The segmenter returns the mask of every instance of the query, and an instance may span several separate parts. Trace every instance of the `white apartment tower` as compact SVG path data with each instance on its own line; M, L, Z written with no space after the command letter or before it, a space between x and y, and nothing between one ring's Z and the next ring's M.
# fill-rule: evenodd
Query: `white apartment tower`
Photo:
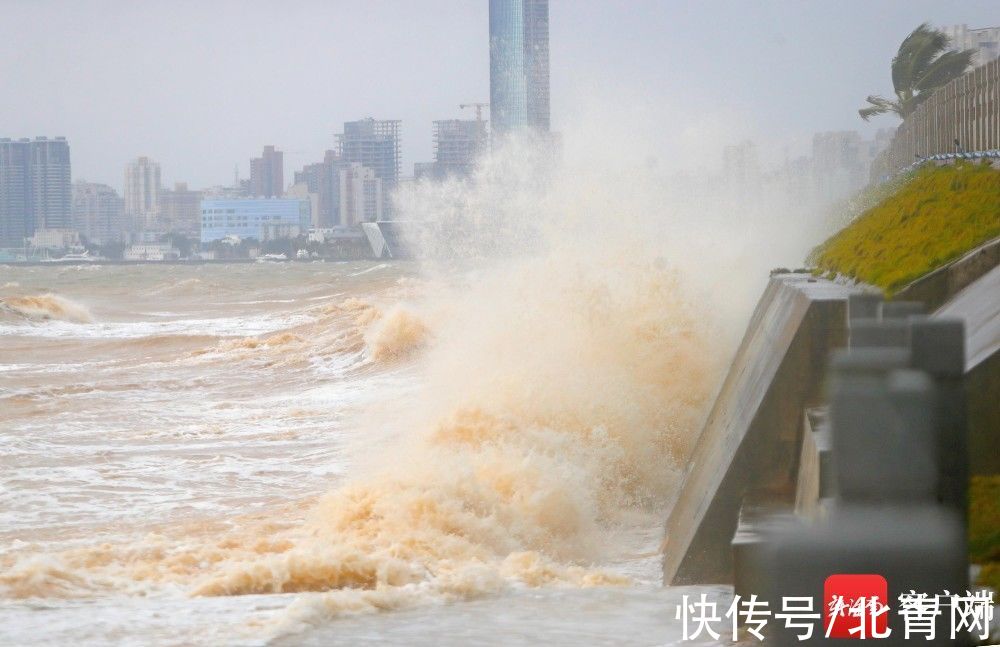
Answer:
M952 47L958 49L972 49L976 51L972 59L972 66L977 67L1000 57L1000 27L975 28L971 30L966 24L943 27L942 31L949 37Z
M124 197L125 218L129 229L134 232L156 230L161 176L159 164L146 157L140 157L128 164L125 170Z
M383 183L381 179L376 177L375 170L356 162L352 162L340 171L340 224L348 226L355 226L363 222L373 222L383 219Z
M111 187L106 185L79 181L73 184L72 203L73 227L90 242L101 245L125 240L125 229L123 221L123 200Z

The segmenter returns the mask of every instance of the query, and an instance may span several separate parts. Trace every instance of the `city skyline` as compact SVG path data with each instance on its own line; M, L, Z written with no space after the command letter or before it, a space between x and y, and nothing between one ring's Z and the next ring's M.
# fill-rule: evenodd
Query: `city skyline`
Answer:
M368 116L402 120L405 133L402 167L408 175L414 161L432 159L432 121L465 117L458 104L485 100L488 94L488 3L429 1L423 4L378 1L361 9L308 3L278 13L261 4L212 4L199 13L197 24L185 19L197 5L180 2L173 14L151 16L151 10L110 1L83 10L67 2L14 3L7 17L26 26L0 44L5 77L21 90L0 108L0 120L12 138L58 132L75 143L74 177L122 189L121 166L139 155L159 160L164 169L164 186L182 180L195 187L231 184L233 164L238 163L241 177L249 177L249 160L268 142L286 152L285 177L330 150L340 124ZM827 29L848 19L833 8L771 2L754 9L724 2L684 6L640 1L629 11L599 3L551 1L553 131L565 130L613 108L625 119L658 112L712 152L726 143L752 137L807 151L813 130L856 129L864 133L895 123L890 117L867 126L856 121L856 103L871 91L889 89L887 70L870 62L886 59L920 14L935 25L968 24L970 28L990 27L995 15L987 1L944 8L930 2L886 3L863 11L867 17L845 30ZM140 58L123 60L115 53L133 44L136 24L145 25ZM646 147L668 153L685 143L652 132ZM776 104L767 97L794 83L803 86L797 102ZM46 24L49 34L65 23L72 37L55 41L32 27ZM816 75L816 67L832 56L842 61L830 74ZM379 38L393 38L395 57L378 49ZM197 110L173 96L203 96ZM295 48L270 45L294 34ZM696 165L705 161L685 150L684 158ZM256 72L274 71L265 87ZM233 36L217 32L220 24L232 25ZM83 29L99 17L107 27ZM400 65L398 51L409 51L407 65ZM585 99L602 86L604 99ZM158 60L173 60L169 68L154 64ZM325 61L317 77L315 61ZM225 45L237 37L240 47ZM255 37L269 46L254 46Z

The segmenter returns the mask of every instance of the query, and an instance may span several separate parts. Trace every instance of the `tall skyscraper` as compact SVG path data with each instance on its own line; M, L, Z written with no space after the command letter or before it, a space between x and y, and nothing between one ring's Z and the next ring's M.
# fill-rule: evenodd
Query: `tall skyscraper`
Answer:
M261 158L252 158L250 164L250 192L252 197L281 197L284 192L283 167L283 153L275 149L273 145L264 146Z
M69 229L72 225L71 169L69 144L63 136L54 138L38 137L34 140L22 139L18 140L0 139L0 246L20 246L39 229Z
M72 205L73 227L91 243L102 245L125 240L126 230L124 220L124 202L114 189L107 185L77 181L72 188L73 200Z
M161 178L160 165L147 157L140 157L128 164L125 170L124 198L126 223L129 231L136 233L142 231L154 231L158 228L157 217Z
M490 89L492 132L494 136L501 136L521 128L529 128L542 133L550 131L548 0L489 0L490 55Z
M65 137L57 137L51 140L44 137L37 137L30 145L31 154L30 165L32 210L34 214L35 229L71 229L72 223L71 170L70 149Z
M21 247L24 243L24 239L34 233L34 222L30 208L30 194L31 188L29 170L29 140L23 139L15 141L6 138L0 140L0 247Z

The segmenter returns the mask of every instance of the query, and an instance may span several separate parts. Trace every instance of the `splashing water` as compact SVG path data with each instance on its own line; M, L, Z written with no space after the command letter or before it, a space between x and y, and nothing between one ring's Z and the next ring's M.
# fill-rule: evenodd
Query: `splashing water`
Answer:
M0 307L15 315L31 321L58 320L79 323L87 323L92 321L92 315L86 307L67 298L52 294L43 294L39 295L15 296L0 298Z
M248 399L275 380L309 381L296 373L338 365L338 380L364 391L371 380L398 375L413 379L413 387L359 415L352 469L327 492L210 522L178 522L129 541L78 542L71 548L41 551L30 547L0 554L0 590L10 598L102 597L117 592L149 594L177 588L198 597L308 592L268 622L270 632L297 632L333 616L472 598L525 587L625 586L637 578L632 564L656 553L656 535L736 336L759 276L753 271L769 262L746 251L755 244L732 234L733 223L647 169L633 168L611 173L590 162L555 164L550 149L535 142L512 142L468 180L410 186L400 194L398 208L403 218L435 222L438 240L422 241L442 255L426 260L418 283L397 282L391 290L342 292L295 312L308 321L249 336L200 342L171 362L189 371L212 371L226 363L275 372L241 384ZM189 299L203 278L158 284L155 299ZM392 268L382 264L343 275L362 287ZM758 220L735 227L760 229Z

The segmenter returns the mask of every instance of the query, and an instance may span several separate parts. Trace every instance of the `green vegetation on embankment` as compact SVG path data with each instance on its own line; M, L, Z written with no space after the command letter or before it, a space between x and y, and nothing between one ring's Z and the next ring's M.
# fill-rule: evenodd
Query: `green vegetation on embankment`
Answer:
M864 211L842 230L815 249L809 259L819 273L842 274L881 288L890 296L911 282L961 256L980 245L1000 235L1000 171L981 163L961 163L953 166L925 167L900 180L868 191L866 203L874 205ZM1000 475L972 477L969 491L969 559L982 567L978 582L1000 590Z
M979 582L990 586L994 589L1000 591L1000 474L989 476L974 476L971 480L969 494L969 553L970 561L982 565L982 570L979 577Z
M845 275L882 288L889 296L916 279L953 260L979 245L1000 235L1000 171L979 163L961 163L951 166L928 166L918 170L894 192L856 218L853 222L815 249L809 259L819 271Z

